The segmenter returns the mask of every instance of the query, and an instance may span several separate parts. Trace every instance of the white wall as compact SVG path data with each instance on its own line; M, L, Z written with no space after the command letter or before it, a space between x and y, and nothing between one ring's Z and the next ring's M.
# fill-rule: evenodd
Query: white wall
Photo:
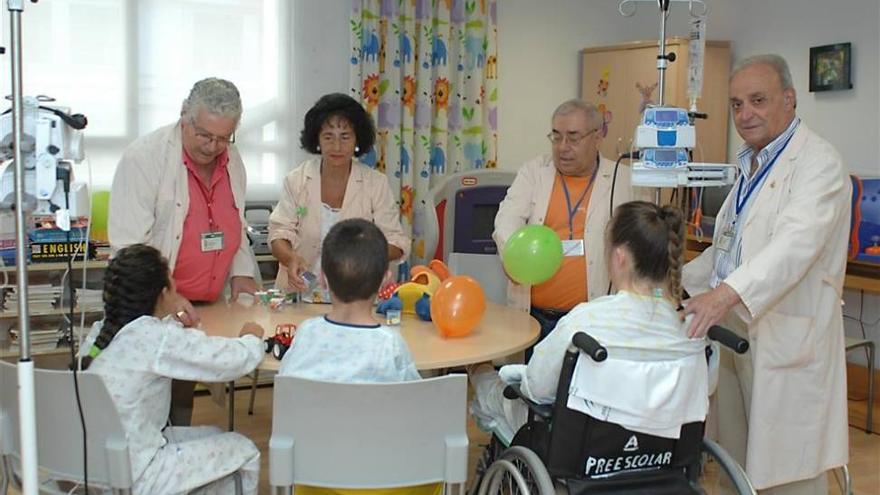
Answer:
M558 104L570 98L579 96L581 74L580 49L639 40L657 40L660 27L659 14L655 3L640 3L633 17L622 17L618 11L618 0L553 0L538 2L531 0L500 0L498 9L499 93L499 162L502 167L518 168L524 161L551 149L545 137L549 130L551 113ZM711 39L730 39L730 30L725 27L738 18L738 10L731 7L729 1L708 0L710 10L706 36ZM686 36L689 17L686 4L673 4L667 27L668 36Z
M707 38L731 40L734 61L756 53L777 52L788 59L799 97L799 113L811 127L837 146L852 171L864 175L880 175L880 149L874 144L880 135L877 110L880 106L880 59L874 54L880 44L880 7L877 0L844 0L836 2L821 0L708 0ZM544 137L548 131L550 114L557 104L580 93L580 49L591 46L613 44L628 41L657 39L659 32L657 8L651 3L640 3L634 17L623 17L617 12L618 0L555 0L540 2L529 0L500 0L499 5L499 163L504 167L517 167L532 156L550 150ZM853 42L853 90L816 93L808 93L809 47L845 41ZM685 4L673 4L667 31L669 36L686 36L688 16ZM735 150L740 141L731 125L731 149Z
M832 2L821 0L743 0L742 15L748 22L740 22L733 38L734 60L756 53L774 51L788 59L798 95L798 113L810 127L837 147L851 171L861 175L880 176L880 158L876 144L880 135L880 115L876 111L880 102L880 67L876 53L880 43L880 3L876 0L843 0ZM808 92L809 68L809 47L840 42L852 42L852 72L854 89L850 90L812 93Z
M349 50L349 21L351 2L339 0L309 0L295 2L294 7L293 93L293 105L290 111L295 115L296 159L290 169L310 155L299 148L298 139L305 113L322 95L333 92L348 93L349 81L349 66L347 62Z

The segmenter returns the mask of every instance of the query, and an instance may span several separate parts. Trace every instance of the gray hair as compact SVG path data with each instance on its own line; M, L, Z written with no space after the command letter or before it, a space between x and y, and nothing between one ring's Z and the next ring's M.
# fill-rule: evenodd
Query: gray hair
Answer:
M194 119L199 110L205 110L213 114L233 119L238 123L242 113L242 106L239 92L234 84L226 80L212 77L201 80L194 84L189 95L182 103L181 116Z
M552 120L559 116L566 115L576 111L581 111L594 126L596 129L604 125L604 117L595 105L586 102L576 98L565 101L556 108L552 115Z
M731 81L737 73L746 68L755 65L766 65L772 68L777 74L780 80L781 84L783 90L789 89L793 89L792 79L789 67L787 61L779 55L775 54L762 54L749 57L737 63L731 73L730 76Z

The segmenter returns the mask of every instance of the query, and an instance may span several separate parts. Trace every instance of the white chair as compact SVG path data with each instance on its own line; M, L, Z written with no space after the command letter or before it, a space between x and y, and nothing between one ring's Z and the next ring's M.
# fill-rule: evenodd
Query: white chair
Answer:
M40 470L54 480L83 481L82 430L74 392L72 372L37 369L34 377L36 408L37 449ZM83 372L77 375L88 437L88 474L90 486L110 487L114 493L131 493L132 478L127 438L115 406L99 375ZM16 365L0 361L0 454L2 458L4 480L0 487L5 495L9 483L18 484L12 470L13 462L19 462L20 448L18 399ZM44 483L40 488L45 493L68 493Z
M285 376L275 377L272 433L269 445L269 479L274 493L292 493L293 484L341 488L394 488L441 482L457 485L462 494L467 475L466 390L466 375L448 375L441 377L408 382L356 384L321 382Z
M487 300L500 305L507 305L507 298L508 278L504 271L501 259L498 255L492 255L451 252L448 257L448 266L451 272L457 274L467 274L479 282Z

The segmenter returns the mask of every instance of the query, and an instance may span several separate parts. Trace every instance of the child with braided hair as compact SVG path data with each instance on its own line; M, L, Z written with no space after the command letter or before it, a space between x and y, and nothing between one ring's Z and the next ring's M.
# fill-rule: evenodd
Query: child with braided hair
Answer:
M260 453L252 441L234 432L223 432L215 427L166 427L170 401L172 378L210 382L226 382L251 372L263 358L262 327L254 323L245 323L237 339L207 336L199 330L184 327L174 316L182 303L171 278L167 262L155 248L142 244L134 244L118 251L105 272L103 296L105 317L93 327L83 346L84 368L101 376L117 408L128 436L135 494L206 493L234 493L234 474L239 473L244 494L256 494L259 475Z
M678 311L681 299L681 274L684 234L682 215L679 209L638 201L618 205L606 229L605 254L610 278L617 293L577 305L561 320L555 329L536 346L528 365L507 365L497 373L489 366L480 365L469 373L477 393L470 409L481 426L493 431L506 445L526 419L527 411L521 402L502 399L502 391L506 384L518 383L523 394L537 403L550 404L554 402L563 359L575 333L583 330L609 350L609 358L600 364L580 355L567 405L602 420L619 424L627 429L677 439L681 424L705 419L708 406L708 373L703 339L688 339L686 325ZM627 387L620 387L625 376Z

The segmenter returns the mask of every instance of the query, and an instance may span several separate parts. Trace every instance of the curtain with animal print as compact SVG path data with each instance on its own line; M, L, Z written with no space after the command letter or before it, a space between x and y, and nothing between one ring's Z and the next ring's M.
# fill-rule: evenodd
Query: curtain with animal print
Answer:
M350 89L352 96L360 100L376 121L378 133L375 148L361 160L386 173L393 192L398 195L402 225L413 237L413 255L417 258L429 257L434 253L425 253L425 218L435 210L429 195L431 187L441 183L447 175L461 171L496 167L497 117L497 0L353 0L350 22Z

